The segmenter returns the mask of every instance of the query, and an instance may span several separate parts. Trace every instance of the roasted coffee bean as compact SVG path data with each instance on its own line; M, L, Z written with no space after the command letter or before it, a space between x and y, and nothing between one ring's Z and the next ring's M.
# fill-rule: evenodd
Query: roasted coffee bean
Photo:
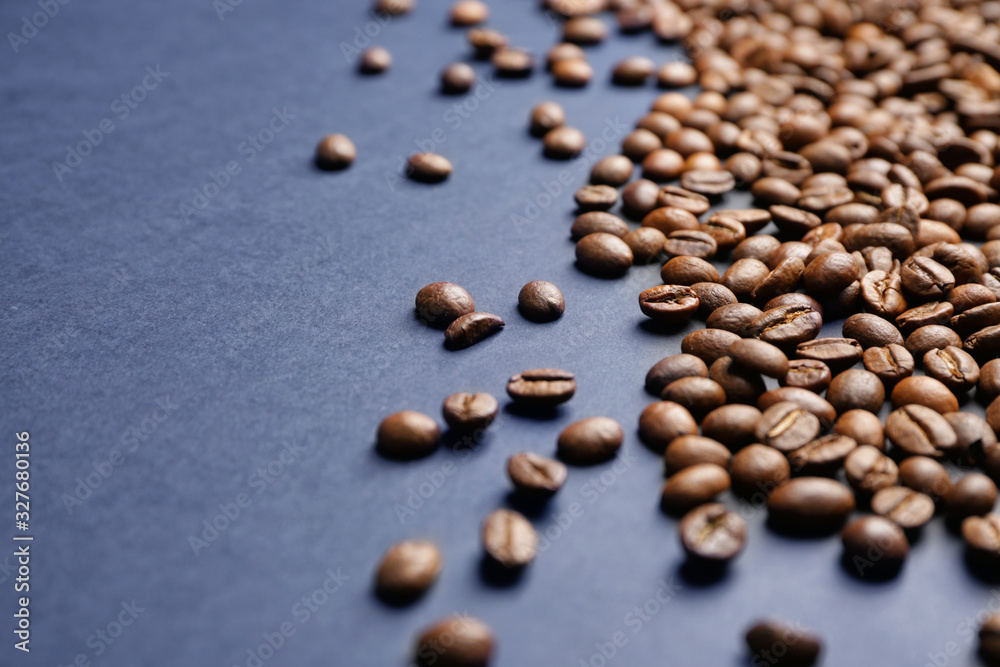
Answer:
M965 350L975 358L985 361L1000 356L1000 325L993 325L985 328L968 336L965 341L963 346Z
M706 326L712 329L720 329L740 336L748 333L756 319L762 314L761 310L749 304L741 303L735 303L735 294L732 303L725 304L712 311L706 320ZM720 285L724 289L732 295L732 291Z
M926 353L923 358L923 363L927 375L938 380L954 392L964 392L975 386L979 379L980 368L972 357L960 348L951 346L941 349L935 349Z
M390 68L392 64L392 57L389 51L382 47L375 46L364 50L359 59L359 70L365 74L376 74L381 73Z
M742 339L731 344L727 353L740 366L750 371L775 378L784 377L789 368L789 361L784 353L774 345L755 339Z
M893 444L910 455L920 455L938 458L957 447L957 437L951 426L939 413L923 405L909 404L895 410L887 417L885 429L886 435Z
M816 438L820 431L820 422L817 416L806 410L797 404L789 402L780 402L764 410L755 430L756 440L783 452L790 452L800 448Z
M876 415L866 410L853 409L845 412L839 416L833 427L834 432L854 438L860 446L871 446L882 452L885 447L885 438L883 424Z
M857 448L857 442L852 438L835 433L815 439L787 454L793 471L811 475L831 475L842 467L847 456Z
M620 61L614 68L612 72L612 81L618 85L633 86L639 86L645 84L646 80L651 76L655 68L653 61L648 58L640 56L633 56Z
M824 532L832 530L840 526L855 507L855 499L849 488L831 479L820 477L799 477L788 481L776 488L771 494L768 501L769 518L774 526L783 530L798 532Z
M440 429L433 419L421 413L413 411L403 411L387 416L380 424L377 434L377 450L385 457L402 460L420 458L430 454L438 447L440 440Z
M708 378L708 367L703 359L691 354L679 354L666 357L658 362L648 371L645 381L646 390L658 397L666 387L679 379L689 377Z
M401 15L412 11L415 4L414 0L376 0L372 8L377 12L392 15Z
M899 465L900 481L903 486L928 496L935 500L943 498L950 492L952 484L948 472L941 463L929 457L923 456L912 456L903 460Z
M891 344L881 347L873 347L864 351L863 362L866 369L874 374L882 381L885 386L891 386L902 380L911 376L915 366L912 355L901 344Z
M452 24L458 26L469 26L478 24L486 21L489 15L489 10L487 5L479 0L459 0L452 5L450 14Z
M623 155L612 155L603 158L596 163L590 172L590 183L597 185L608 185L614 187L620 187L628 182L634 169L633 162Z
M865 349L873 347L880 347L892 344L902 345L904 340L898 329L885 319L868 313L857 313L847 318L842 327L843 337L854 339ZM862 280L862 295L864 295L864 280Z
M658 206L659 185L647 179L639 179L625 186L622 191L623 208L627 214L633 217L641 218Z
M655 228L666 234L678 231L697 231L700 225L697 217L689 211L672 207L660 207L652 210L642 219L642 226Z
M456 615L441 620L423 632L418 639L416 653L416 664L420 667L429 667L433 664L437 667L487 667L492 656L494 645L494 636L489 627L481 621L466 615Z
M876 223L849 226L845 229L842 241L849 252L860 250L867 247L881 246L890 250L895 258L901 261L912 255L915 248L914 238L910 230L903 226L895 223L878 222Z
M489 313L479 312L473 312L461 316L452 322L445 331L445 342L449 349L457 350L469 347L491 336L502 328L506 323L497 316Z
M719 562L728 562L738 555L743 549L746 539L746 523L743 518L728 509L722 503L709 503L693 509L682 518L679 527L682 545L688 556L704 561Z
M793 292L773 298L764 305L764 309L767 310L783 306L796 305L808 307L823 316L823 309L820 303L811 297L805 294L796 292Z
M885 400L885 391L881 380L874 374L866 370L856 369L850 369L840 373L834 377L826 394L826 398L840 414L855 409L867 410L874 413L878 412Z
M737 244L746 238L746 229L740 221L720 214L714 214L704 223L700 225L699 230L708 234L714 238L720 251L727 252L734 248Z
M954 311L952 304L946 302L930 302L905 311L895 318L895 322L905 336L917 329L929 325L948 325L951 319Z
M874 270L867 273L861 280L861 291L860 295L866 309L879 318L893 319L904 315L908 305L902 290L902 284L899 274L878 270ZM897 337L901 337L897 331Z
M935 510L934 502L929 496L906 487L897 487L893 486L879 490L872 496L870 505L873 512L892 521L904 529L911 530L919 528L926 524L933 517Z
M660 230L650 227L640 227L625 234L622 238L632 251L633 255L633 260L636 265L643 265L651 263L658 258L666 241L666 236ZM676 281L664 281L668 282L678 282Z
M657 74L657 84L663 87L685 87L691 85L697 81L697 71L690 64L680 61L671 61L662 65Z
M686 157L698 152L705 152L714 153L714 146L712 142L705 133L692 127L682 127L667 134L664 140L664 145L667 147L677 151Z
M793 346L816 337L822 326L822 315L810 307L801 305L790 305L774 308L764 312L753 322L750 332L753 337L781 347Z
M526 405L541 407L553 406L566 402L572 398L576 389L575 377L572 373L556 369L535 369L522 372L511 377L506 388L508 394L515 402Z
M782 233L797 237L800 237L811 230L819 226L822 222L821 218L814 213L798 208L781 204L775 204L768 207L774 223Z
M657 321L675 324L683 322L691 318L697 310L699 303L697 295L688 287L681 285L662 285L642 291L639 296L639 306L643 314Z
M406 173L413 180L430 183L439 182L447 178L452 173L452 165L447 159L440 155L432 153L418 153L410 156L407 164Z
M822 361L806 359L789 360L788 370L785 375L778 380L781 387L796 387L819 393L825 391L830 384L832 377L829 367Z
M694 283L690 288L699 296L699 302L698 317L707 318L724 306L732 305L737 303L737 299L731 290L720 284L711 282Z
M439 549L434 543L424 540L404 540L393 545L383 554L375 575L376 590L380 596L393 600L410 601L418 597L431 587L439 575L442 565L442 557Z
M636 129L647 129L659 137L663 137L670 132L680 128L681 126L680 121L671 114L657 111L652 111L636 121Z
M467 39L469 43L473 48L474 56L478 59L490 59L498 51L503 49L508 45L509 41L508 37L497 31L492 29L473 28L467 32Z
M662 142L659 136L651 130L640 128L634 131L625 137L622 144L622 153L627 157L634 162L643 162L646 157L655 151L663 148ZM659 187L656 188L658 193ZM679 173L679 165L677 168Z
M696 355L707 364L711 364L721 357L726 356L729 346L740 339L738 335L721 329L714 329L710 328L696 330L682 338L681 347L682 353Z
M899 471L895 462L876 448L869 445L864 445L858 447L849 453L844 462L844 466L848 483L858 494L867 497L884 488L896 486L899 480Z
M560 318L565 309L565 302L562 292L553 284L546 281L532 281L523 286L518 295L518 306L521 313L528 319L535 322L548 322Z
M895 523L885 518L877 516L864 516L854 520L845 527L841 536L844 549L844 560L848 570L860 578L864 578L873 575L878 577L891 576L899 571L909 551L909 543L901 528Z
M977 387L977 396L984 402L990 402L1000 394L1000 358L986 362L980 369L980 378Z
M759 663L763 662L784 667L811 667L817 663L824 644L821 638L798 623L792 624L777 619L768 619L756 623L744 636L752 656L751 663ZM782 655L776 655L779 649Z
M473 394L463 392L452 394L446 398L442 407L443 416L449 427L458 431L473 431L487 428L494 420L498 412L499 405L496 399L490 394L480 392Z
M507 78L516 78L528 76L536 64L534 58L530 53L520 49L504 46L496 48L491 57L491 61L496 71L497 76Z
M882 271L886 273L895 273L898 268L897 261L893 257L892 253L886 248L882 247L868 247L858 251L854 251L859 253L864 261L867 271Z
M914 256L903 262L901 267L900 276L904 289L910 294L920 299L935 299L946 298L949 292L955 285L955 278L949 270L937 262L927 257Z
M706 212L710 207L710 203L706 196L680 187L667 185L660 188L657 199L658 206L670 206L688 211L696 215L700 215Z
M740 299L749 300L752 296L754 290L762 281L766 279L770 272L766 264L758 260L752 259L742 259L734 262L726 271L721 278L722 284L729 288Z
M722 356L712 363L709 372L709 377L721 386L728 401L734 403L754 404L759 396L766 391L766 386L760 375L737 364L729 356Z
M731 404L720 407L706 415L702 423L702 435L717 440L731 449L736 450L754 441L756 428L761 416L761 411L752 406L736 404Z
M661 508L671 515L681 515L695 507L710 502L719 494L730 488L730 478L728 473L723 467L710 463L699 463L681 470L669 478L663 487L661 498Z
M970 516L982 516L993 511L997 498L997 485L987 476L976 471L965 475L954 483L944 499L949 518L958 521Z
M459 94L468 92L476 81L476 74L472 67L465 63L452 63L444 68L440 74L441 86L442 92L446 94Z
M835 207L852 202L854 198L854 192L845 186L817 186L802 188L802 194L795 204L801 208L816 214L821 214Z
M564 58L558 60L552 64L551 69L554 82L559 86L573 88L582 87L587 85L593 77L594 71L590 64L584 58Z
M778 178L765 176L755 180L751 189L754 199L765 205L793 206L801 195L801 190L789 181Z
M796 257L792 257L782 261L758 284L752 290L751 297L759 302L766 301L781 295L794 291L798 285L805 268L804 261Z
M739 152L726 159L723 167L734 176L735 182L737 187L744 187L755 182L760 177L762 170L762 163L759 157L749 152ZM712 137L717 144L720 142L718 138ZM709 131L711 134L711 127Z
M666 472L668 476L693 465L701 463L712 463L725 468L729 466L731 455L729 450L719 442L702 436L692 435L686 435L675 438L666 449L664 457Z
M544 153L548 158L565 160L574 158L582 152L586 146L586 136L578 129L563 125L551 130L543 136Z
M984 516L970 516L962 522L962 535L970 554L984 563L995 566L1000 560L1000 514L990 513ZM980 654L992 664L1000 664L1000 614L995 614L986 621L980 631Z
M985 420L974 414L966 412L945 413L944 417L955 431L957 439L957 453L964 462L983 464L998 447L998 440L993 430Z
M322 169L331 170L338 170L343 169L350 165L356 158L356 149L352 141L345 134L331 134L324 137L317 146L315 157L316 165Z
M556 460L546 458L530 452L520 452L508 458L507 469L508 475L518 493L526 497L542 499L550 497L560 489L567 479L568 471L564 464Z
M577 243L576 250L577 266L586 273L599 277L614 278L624 275L633 262L634 258L628 245L618 237L604 232L595 232L584 237Z
M925 406L941 414L958 411L959 407L957 399L952 392L939 381L927 376L915 376L902 379L891 392L891 400L894 408L912 404Z
M982 285L969 283L971 284L961 284L954 288L948 296L948 301L953 305L956 315L979 306L996 303L997 297L989 289Z
M810 295L833 295L841 291L859 278L858 264L853 255L845 252L832 252L818 257L807 265L803 274L803 284Z
M950 325L960 336L968 337L975 333L993 326L1000 324L1000 303L989 303L969 309L951 318Z
M485 551L489 557L503 567L511 569L524 567L536 557L539 537L530 522L520 513L505 509L498 509L487 516L482 525L482 539Z
M564 461L578 465L590 465L605 461L615 456L622 445L624 434L620 425L615 420L605 417L590 417L573 423L561 432L558 439L558 454Z
M838 206L828 211L824 217L825 221L829 223L838 223L845 226L853 224L869 224L877 222L879 214L879 210L877 207L858 202L854 202Z
M863 356L863 350L861 346L856 340L849 338L820 338L799 343L796 348L796 353L799 358L821 361L829 367L834 375L856 364Z
M718 196L730 191L735 187L735 179L732 173L722 170L693 170L681 174L680 182L682 187L692 192L710 196Z
M781 387L769 391L762 395L756 404L759 409L766 410L779 402L790 402L794 403L817 417L824 426L831 426L836 419L837 415L835 410L829 402L817 394L808 390L796 387Z
M541 137L545 135L552 130L565 125L566 119L566 115L562 106L554 102L542 102L533 109L530 119L530 130L531 134ZM629 164L629 173L631 173L631 161Z
M686 435L697 435L698 426L688 410L679 404L669 401L659 401L648 406L642 412L639 419L639 436L644 443L655 451L664 451L669 444L676 438Z
M617 216L603 211L590 211L578 215L570 229L572 240L578 240L590 234L601 232L618 237L623 237L628 233L629 228L626 222Z
M474 303L468 292L456 284L447 282L438 282L426 286L418 292L415 301L415 305L418 317L424 322L434 327L445 328L455 320L461 316L471 313L475 310Z
M675 402L687 408L692 414L703 415L726 403L727 394L722 385L714 379L695 377L687 377L675 381L666 387L661 394L661 399Z
M665 263L661 269L661 278L665 283L688 286L700 282L716 282L720 279L717 269L710 263L700 258L687 256L677 256Z
M916 358L922 359L927 352L937 348L944 348L949 346L962 347L962 339L950 328L939 325L929 325L918 328L908 335L905 342L906 349Z
M606 211L616 204L618 200L618 193L613 187L605 185L587 185L576 191L574 197L579 211Z
M790 466L785 456L774 448L759 444L752 444L740 450L733 456L730 469L733 489L740 496L746 498L765 498L776 488L790 478Z
M563 25L563 41L583 45L592 45L602 42L607 35L608 29L604 22L593 16L575 16L566 21Z

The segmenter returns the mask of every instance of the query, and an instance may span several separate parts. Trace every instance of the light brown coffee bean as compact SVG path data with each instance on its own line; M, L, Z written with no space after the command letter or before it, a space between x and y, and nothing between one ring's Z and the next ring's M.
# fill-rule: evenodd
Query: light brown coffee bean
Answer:
M487 667L493 654L494 644L494 636L489 627L481 621L466 615L462 616L455 615L441 620L423 632L417 640L416 663L420 667Z
M408 602L418 597L431 587L439 575L442 565L442 557L439 549L434 543L424 540L404 540L393 545L383 554L375 575L376 590L381 597L394 601Z
M524 567L536 558L538 538L534 528L524 516L517 512L505 509L498 509L487 516L482 525L482 539L485 551L489 557L502 566L509 569Z
M438 448L440 440L440 429L433 419L421 413L413 411L402 411L388 416L380 424L377 435L377 450L384 456L400 460L420 458L428 455Z
M668 514L680 515L698 506L709 502L730 487L730 478L728 473L723 467L710 463L700 463L683 469L669 478L662 489L661 506Z
M615 456L623 443L624 433L620 425L615 420L605 417L590 417L573 423L560 433L557 443L559 457L567 462L578 465L591 465L605 461Z
M558 461L546 458L530 452L520 452L508 458L507 469L508 475L518 493L528 498L544 499L552 496L562 487L568 477L568 471L565 465Z
M712 463L727 469L729 465L731 456L730 452L724 445L710 438L694 435L684 435L674 439L665 450L664 459L667 476L672 475L683 469L699 463Z
M488 393L480 392L473 394L462 392L450 395L445 400L442 407L443 416L449 427L458 431L473 431L487 428L495 419L499 409L499 405L496 399Z
M895 462L876 448L868 445L858 447L849 453L844 462L844 466L848 482L857 494L869 497L879 490L897 485L899 481L899 471Z

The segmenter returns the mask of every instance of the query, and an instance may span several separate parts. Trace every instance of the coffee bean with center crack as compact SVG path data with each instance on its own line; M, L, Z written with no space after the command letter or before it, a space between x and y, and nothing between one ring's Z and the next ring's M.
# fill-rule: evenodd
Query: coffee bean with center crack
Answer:
M530 563L537 556L538 538L534 528L524 516L517 512L505 509L498 509L487 516L482 525L482 539L485 550L488 556L503 567L511 569L523 567Z
M871 500L871 509L878 515L888 518L905 530L914 530L923 526L933 517L935 509L934 502L929 496L906 487L887 487L876 492Z
M487 338L500 330L506 323L497 316L489 313L479 312L472 312L458 318L449 325L445 332L446 345L451 349L455 350L467 348Z
M693 290L686 286L680 285L663 285L642 291L639 296L640 309L646 316L658 321L674 324L683 322L691 318L697 310L699 303L699 299Z
M788 402L780 402L766 409L763 413L756 427L756 437L758 441L783 452L791 452L803 446L817 437L820 431L820 421L815 415L794 403Z
M557 369L535 369L522 372L511 377L506 388L508 394L515 402L526 405L538 407L547 407L564 403L572 398L576 389L576 382L573 373Z
M445 400L442 407L443 417L451 428L460 431L473 431L487 428L494 420L498 412L498 402L492 395L480 392L473 394L463 392L450 395Z
M543 499L552 496L562 487L568 476L568 471L565 465L558 461L546 458L530 452L522 452L511 456L508 460L507 469L508 475L519 494L526 497Z
M709 503L696 508L685 514L679 525L682 546L690 557L705 561L718 562L728 562L738 555L742 550L746 541L746 523L743 518L720 503Z

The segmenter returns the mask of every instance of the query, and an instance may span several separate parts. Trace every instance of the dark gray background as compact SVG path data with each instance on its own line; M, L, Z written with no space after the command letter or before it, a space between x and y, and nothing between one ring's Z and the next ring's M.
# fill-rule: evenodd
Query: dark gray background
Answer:
M360 78L340 49L372 20L364 3L245 0L221 20L210 0L157 3L71 0L15 54L7 43L1 48L3 124L1 170L3 278L1 338L4 447L0 459L4 540L12 533L13 433L32 433L33 639L30 657L12 650L12 543L2 549L2 665L64 665L83 655L101 665L247 665L248 654L287 620L296 631L264 665L406 665L414 633L443 614L465 612L484 618L498 635L497 665L581 665L619 630L629 639L610 664L735 665L747 662L740 635L753 617L773 613L818 628L829 642L827 665L924 665L954 642L959 657L937 656L937 665L975 665L965 618L985 608L992 591L963 566L961 544L936 521L915 547L901 577L886 584L861 583L841 571L837 538L798 542L766 531L763 513L744 507L751 524L749 547L721 581L707 584L683 576L675 522L658 512L661 463L633 435L638 413L652 399L641 389L645 370L660 357L679 351L679 338L646 329L635 302L638 291L658 283L656 268L636 269L622 282L594 280L575 271L568 233L573 195L591 164L547 162L524 129L530 106L546 98L561 101L573 123L593 139L617 123L630 127L657 94L652 88L613 91L606 80L614 61L641 52L661 62L681 54L644 36L615 38L589 52L598 76L586 91L553 90L547 75L500 83L457 128L445 113L457 100L436 93L437 71L468 53L463 31L446 26L447 1L421 0L413 15L393 19L370 41L390 48L396 63L383 77ZM625 469L572 469L568 484L535 523L555 537L518 583L497 587L480 576L479 521L508 498L503 461L516 450L552 453L557 433L572 420L600 413L626 425ZM511 373L539 366L563 367L578 374L579 394L550 421L508 414L470 454L443 450L415 464L388 463L373 454L373 435L381 417L405 408L437 416L442 399L451 392L481 390L500 396ZM441 334L414 321L411 300L420 286L440 279L461 283L481 308L503 316L507 329L475 348L455 353L443 350ZM389 543L417 535L438 541L446 557L443 575L428 596L409 609L386 608L371 593L372 566ZM558 28L529 0L493 2L491 24L540 55L558 39ZM438 127L456 171L444 185L388 184L386 177ZM568 312L554 324L530 325L515 311L517 289L533 278L553 281L565 291ZM317 139L334 130L352 136L360 156L346 173L320 173L309 162ZM188 541L242 492L253 502L197 556ZM116 126L78 167L57 178L52 167L106 117ZM203 210L184 220L179 208L232 160L242 169ZM169 75L123 120L111 105L157 65ZM132 601L144 611L99 657L92 637ZM293 117L251 163L238 147L267 124L275 108ZM349 579L303 622L293 606L322 586L328 569ZM566 168L573 180L526 226L512 222ZM85 501L67 508L66 498L117 451L122 458ZM654 596L663 581L680 591L640 627L626 616ZM0 7L2 32L18 31L39 5L21 0ZM399 520L395 506L433 477L444 481L412 516ZM276 460L289 442L295 459L264 481L254 472ZM552 526L576 502L576 516L564 530Z

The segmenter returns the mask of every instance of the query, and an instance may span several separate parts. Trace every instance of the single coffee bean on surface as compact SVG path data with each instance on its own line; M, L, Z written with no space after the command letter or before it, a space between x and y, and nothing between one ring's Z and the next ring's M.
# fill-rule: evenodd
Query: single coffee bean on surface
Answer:
M628 245L618 237L604 232L597 232L584 237L577 243L576 250L577 266L588 274L604 278L615 278L623 276L633 263L634 257Z
M900 478L902 485L913 490L927 495L935 500L944 498L950 492L952 484L949 474L941 463L929 457L923 456L912 456L905 459L899 464Z
M554 102L547 101L539 104L533 109L530 119L530 133L536 136L545 136L548 132L564 125L566 121L566 115L562 106ZM629 166L631 171L631 163Z
M679 528L682 545L688 556L704 561L717 562L728 562L737 556L742 550L746 541L746 523L744 519L721 503L709 503L689 511L681 520Z
M409 601L418 597L433 585L439 574L442 566L442 558L439 548L433 543L426 540L405 540L392 545L383 555L376 572L375 578L376 590L380 596L391 600Z
M821 361L809 359L795 359L788 362L788 367L785 375L778 379L781 387L796 387L819 393L825 391L829 386L832 379L831 369Z
M794 402L779 402L768 408L763 412L755 430L756 440L783 452L791 452L800 448L816 438L820 432L820 421L818 417Z
M758 622L746 632L745 638L751 654L751 663L758 663L778 665L785 667L811 667L817 664L823 648L822 639L812 631L797 623L793 624L779 619L767 619ZM775 647L782 652L782 656L776 656Z
M618 216L602 211L587 211L576 217L570 231L572 240L578 240L590 234L601 232L611 234L618 237L624 237L629 231L628 224Z
M751 405L729 404L716 409L706 415L702 423L702 435L717 440L734 451L755 441L755 431L761 416L761 411Z
M833 426L833 432L854 438L860 446L868 445L882 452L885 448L885 438L883 424L876 414L866 410L853 409L842 413L837 419Z
M473 28L467 32L467 40L473 48L474 57L481 60L491 59L496 52L504 48L509 44L509 40L507 36L493 29Z
M974 414L967 412L946 413L944 417L955 431L957 438L956 454L966 463L975 463L983 466L1000 444L994 431L985 420ZM984 470L989 474L990 470Z
M856 369L848 369L834 377L827 392L826 397L839 414L856 409L867 410L874 413L878 412L884 403L885 395L884 387L880 379L874 374L866 370Z
M559 86L571 88L576 88L586 86L593 77L593 69L589 63L583 58L562 58L553 63L551 67L554 82Z
M996 503L998 493L996 484L986 475L977 472L973 472L965 475L956 481L944 499L949 518L956 521L960 521L970 516L981 516L993 511Z
M937 348L944 348L950 346L963 347L962 338L949 327L940 325L926 325L915 330L905 339L905 348L916 358L921 358L928 352Z
M489 15L489 9L487 5L480 0L460 0L452 5L450 12L451 23L456 26L469 26L478 24L486 21Z
M932 301L909 309L898 315L895 319L896 324L904 335L908 335L917 329L931 324L948 325L954 313L954 307L948 302Z
M1000 514L992 513L983 516L971 516L964 520L961 527L963 538L970 555L984 564L995 566L1000 562ZM993 615L992 622L996 630L995 644L1000 637L1000 615ZM994 644L992 654L1000 665L1000 646Z
M591 184L608 185L614 187L620 187L627 183L634 169L632 161L623 155L611 155L603 158L596 163L590 172L590 180Z
M449 325L445 331L445 341L449 349L457 350L469 347L491 336L502 328L506 323L497 316L489 313L479 312L472 312L458 318Z
M653 181L643 178L630 183L623 188L621 195L624 212L630 217L641 219L658 206L659 186Z
M546 281L532 281L523 286L518 295L518 306L521 313L528 319L535 322L549 322L559 318L565 312L565 302L563 294L554 284Z
M845 338L825 337L799 343L796 347L796 353L799 358L816 360L824 362L835 376L862 360L864 351L859 343L855 339Z
M973 357L959 347L949 346L942 349L938 348L927 352L923 358L924 369L928 376L938 380L952 391L957 393L968 391L977 384L979 379L980 369Z
M564 58L586 58L586 52L578 45L566 42L561 42L552 47L547 53L546 60L546 67L551 70L552 65L557 61Z
M909 543L901 528L894 522L879 516L864 516L851 521L843 530L841 536L844 549L845 568L859 579L874 575L878 577L892 576L899 571L909 551Z
M557 444L559 457L566 462L578 465L591 465L605 461L615 456L624 441L624 433L620 425L615 420L605 417L590 417L575 422L562 431L558 438Z
M405 14L413 10L415 4L415 0L376 0L373 5L373 9L377 12L395 16Z
M608 34L608 28L604 22L594 16L575 16L563 23L563 41L581 45L592 45L602 42Z
M502 566L508 568L520 568L530 563L536 557L538 542L537 533L529 521L520 513L505 509L499 509L488 515L482 525L482 541L487 555Z
M426 324L440 328L445 328L459 317L474 312L475 308L473 300L467 291L458 285L448 282L437 282L426 286L418 292L415 301L417 315Z
M491 57L491 61L499 77L510 78L517 78L529 76L535 65L534 57L529 53L521 49L504 46L496 48Z
M935 506L931 497L925 494L906 487L899 487L893 486L881 489L872 496L870 506L874 513L891 520L905 530L915 530L921 528L933 518L935 511Z
M708 328L722 330L736 335L738 340L740 336L748 334L757 318L762 314L761 310L750 304L736 302L736 298L729 289L719 285L732 296L732 301L721 305L707 316L705 323ZM698 290L695 286L691 288Z
M671 475L683 469L699 463L713 463L725 468L729 466L731 454L728 448L713 439L695 435L684 435L674 439L665 450L664 459L667 476Z
M431 183L443 181L452 173L453 167L447 159L440 155L432 153L419 153L409 156L406 171L407 175L414 180Z
M705 362L695 355L682 353L665 357L651 367L646 376L645 383L646 390L650 393L659 396L666 387L675 381L687 377L698 377L707 378L709 370Z
M750 371L735 363L731 357L722 356L710 365L709 377L721 386L728 401L735 403L755 404L757 400L766 390L766 386L762 377L757 373Z
M741 449L733 456L730 467L730 472L733 490L742 497L753 500L766 498L776 488L790 478L791 470L787 458L779 451L769 446L758 444L752 444Z
M668 233L663 249L664 253L670 257L687 256L709 260L714 257L718 249L717 243L711 235L699 231L679 230Z
M710 502L719 494L730 488L730 478L728 473L723 467L710 463L700 463L683 469L669 478L662 488L661 507L667 513L678 516L700 505Z
M563 125L551 130L543 136L544 153L548 157L554 159L567 160L578 156L586 146L586 136L578 129Z
M381 73L390 68L392 64L392 57L389 51L382 47L375 46L364 50L359 59L359 70L365 74L376 74Z
M352 141L345 134L331 134L324 137L317 146L315 156L316 165L322 169L331 170L338 170L343 169L350 165L356 158L356 149Z
M456 615L442 619L423 632L418 638L416 652L416 664L421 667L487 667L493 654L495 640L491 629L483 622L467 615Z
M673 440L683 435L698 435L698 425L688 410L679 404L669 401L659 401L646 407L640 415L638 428L640 439L649 447L656 451L664 451Z
M764 311L751 326L750 334L756 338L783 348L793 347L799 344L815 338L822 326L822 315L810 307L801 305L786 305Z
M809 475L828 476L835 474L844 464L846 457L857 448L857 442L848 436L833 433L815 439L788 454L789 461L793 472Z
M476 80L476 74L472 67L465 63L454 63L447 65L440 73L441 89L443 93L453 95L468 92L472 87Z
M694 415L701 416L725 404L728 396L722 385L713 379L698 377L688 377L676 380L665 388L661 394L661 399L675 402L686 408Z
M942 414L958 411L959 407L957 399L951 391L938 380L928 376L916 376L905 378L897 383L891 393L891 400L894 408L913 404L922 405Z
M540 407L550 407L566 402L572 398L576 389L576 382L574 374L563 370L546 368L529 370L512 376L509 380L506 387L508 395L517 403L529 406Z
M902 290L902 283L897 273L878 270L873 270L862 276L860 296L865 308L874 317L890 319L897 317L901 317L905 314L908 304ZM895 342L902 343L900 334L896 331L897 335L884 344Z
M868 445L862 445L850 452L844 462L844 466L848 483L860 497L870 497L876 492L887 487L895 486L899 480L899 471L895 462L875 447Z
M655 68L653 61L648 58L640 56L631 56L619 62L612 71L612 81L618 85L633 86L639 86L645 84L646 80L651 76Z
M491 394L480 392L473 394L463 392L452 394L446 398L442 407L443 416L447 424L453 429L460 431L473 431L486 428L495 420L499 407L497 400Z
M662 266L660 274L665 284L672 284L689 286L701 282L716 282L720 279L718 272L714 265L704 259L688 256L679 256L671 259ZM647 227L639 229L653 229Z
M909 404L895 410L886 419L885 432L892 444L908 454L940 458L957 447L957 436L950 425L941 414L925 406L917 404Z
M793 532L829 532L840 526L855 507L854 495L849 488L834 480L822 477L799 477L787 481L772 492L768 501L769 519L776 528Z
M622 143L621 153L636 163L643 162L646 157L654 151L662 148L663 144L659 136L652 131L643 128L639 128L625 137ZM657 186L657 194L659 190L659 186Z
M903 345L904 340L900 332L891 322L870 313L856 313L845 320L842 329L843 336L857 341L866 350L873 347L881 347L891 344Z
M508 475L518 493L526 497L544 499L552 496L562 487L568 476L568 470L562 462L546 458L530 452L520 452L508 458L507 469Z
M436 422L428 416L414 411L403 411L387 416L381 423L378 429L376 441L378 450L383 456L402 460L419 458L431 454L440 444L440 430Z

